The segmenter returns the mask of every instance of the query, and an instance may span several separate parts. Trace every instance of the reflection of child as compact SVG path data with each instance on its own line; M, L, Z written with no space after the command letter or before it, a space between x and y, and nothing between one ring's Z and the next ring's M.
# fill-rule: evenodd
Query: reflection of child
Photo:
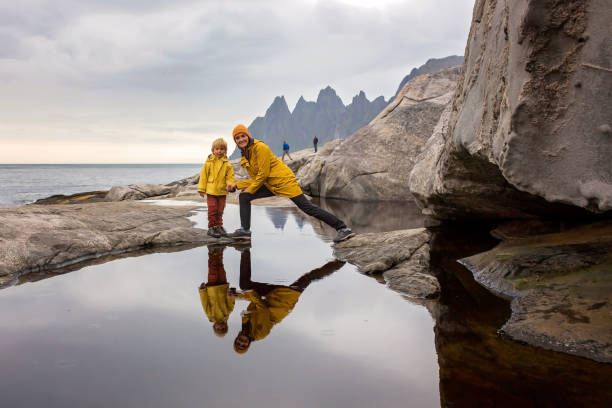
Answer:
M209 155L201 171L198 187L199 194L203 197L206 195L208 212L208 235L218 238L227 234L223 227L223 221L222 217L226 202L226 197L228 193L226 186L234 182L234 171L226 156L227 148L227 144L223 139L219 138L214 141L212 145L212 153L214 154Z
M240 286L244 292L234 295L251 302L242 316L242 328L234 342L234 350L240 354L247 352L252 341L261 340L268 336L274 325L278 324L291 312L304 290L313 282L330 275L341 267L345 262L336 261L330 262L322 267L313 270L303 275L290 286L277 285L251 281L250 251L246 250L241 254L240 277Z
M221 248L209 248L208 271L208 282L200 284L199 291L202 306L210 322L213 322L213 331L220 337L224 337L228 330L228 326L227 321L234 307L234 297L230 295L230 288L227 279L223 263L223 247Z

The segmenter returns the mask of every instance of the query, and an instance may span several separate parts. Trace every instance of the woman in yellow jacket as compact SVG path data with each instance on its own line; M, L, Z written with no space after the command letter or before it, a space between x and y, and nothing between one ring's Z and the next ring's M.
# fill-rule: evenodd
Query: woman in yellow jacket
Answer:
M338 232L333 242L340 242L351 237L355 234L339 219L332 214L314 205L305 197L300 188L293 172L277 157L273 154L269 147L261 141L252 138L247 128L240 124L233 129L233 138L242 155L241 164L251 178L227 185L228 191L232 191L237 188L242 190L239 196L241 228L228 235L235 238L250 238L251 201L257 199L275 195L290 198L303 212L320 220L334 228Z
M339 269L345 263L340 261L332 261L321 267L306 273L292 284L288 286L251 281L251 272L250 251L246 249L241 253L240 276L240 288L244 291L235 295L251 302L242 316L242 328L234 342L234 350L240 354L245 353L248 349L251 342L261 340L268 336L274 326L282 321L292 310L306 288L313 282L330 275Z

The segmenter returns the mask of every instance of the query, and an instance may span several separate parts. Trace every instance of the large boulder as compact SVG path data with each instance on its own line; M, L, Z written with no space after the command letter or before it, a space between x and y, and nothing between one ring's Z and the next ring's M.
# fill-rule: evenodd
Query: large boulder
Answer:
M460 72L459 68L455 67L417 77L408 82L394 100L368 125L359 130L330 152L322 149L319 156L312 160L308 168L298 172L298 179L303 190L309 194L323 197L347 199L361 201L388 201L413 200L407 186L408 177L417 157L422 151L445 106L451 101Z
M612 210L612 111L609 106L612 99L612 45L608 36L612 12L607 0L561 2L477 0L460 79L451 109L428 144L429 151L420 156L411 176L410 186L422 206L439 218L512 218L546 214L578 214L576 207L598 213Z
M325 165L326 161L332 153L339 149L339 147L346 141L343 139L336 139L326 144L321 148L318 151L316 155L311 156L309 160L304 162L299 168L293 170L300 186L305 193L314 196L320 196L319 185L320 187L319 179L322 170Z

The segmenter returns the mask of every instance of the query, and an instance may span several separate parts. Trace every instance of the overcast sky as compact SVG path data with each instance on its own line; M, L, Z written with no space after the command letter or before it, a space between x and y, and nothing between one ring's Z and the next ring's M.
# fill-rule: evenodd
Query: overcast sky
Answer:
M0 0L0 163L200 163L214 138L223 137L230 141L232 127L239 122L249 125L256 116L262 116L276 95L284 95L292 111L300 95L314 101L320 89L332 85L346 105L362 89L370 100L380 95L391 97L403 77L428 59L464 53L474 0L284 0L207 1L185 0Z

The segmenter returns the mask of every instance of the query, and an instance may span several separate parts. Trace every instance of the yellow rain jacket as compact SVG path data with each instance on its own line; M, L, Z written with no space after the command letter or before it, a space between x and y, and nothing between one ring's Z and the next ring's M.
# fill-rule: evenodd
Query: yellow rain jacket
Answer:
M240 164L242 168L245 168L251 179L238 181L236 184L238 189L248 188L248 192L254 194L263 184L274 194L278 196L291 198L303 194L299 186L292 170L273 154L269 147L259 140L254 139L254 143L247 147L249 159L243 156Z
M254 340L260 340L266 337L270 332L273 326L281 322L292 310L299 299L301 292L285 287L272 289L263 299L256 291L249 291L243 296L251 302L248 307L242 318L243 324L250 322L251 330L250 336Z
M227 157L219 158L213 154L208 156L208 157L201 171L198 187L198 191L208 194L215 195L227 195L228 193L226 189L227 184L234 183L234 170Z
M228 297L227 295L229 287L229 284L221 284L223 285L208 286L203 289L199 289L200 298L204 312L205 312L210 322L216 322L227 321L234 308L235 301L233 297Z

